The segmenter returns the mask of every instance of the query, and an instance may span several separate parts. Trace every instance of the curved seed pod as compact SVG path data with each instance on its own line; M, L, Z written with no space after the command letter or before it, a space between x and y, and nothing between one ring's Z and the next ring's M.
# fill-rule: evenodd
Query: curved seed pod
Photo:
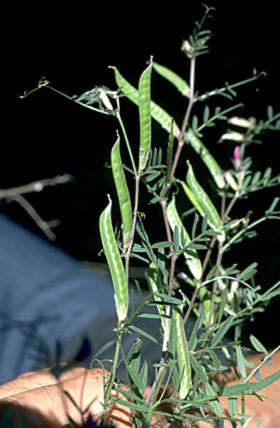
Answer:
M214 179L216 183L219 188L225 188L225 183L224 179L222 175L222 170L214 158L210 153L208 149L204 146L200 139L196 136L191 128L184 134L184 141L189 141L192 147L195 151L200 157L207 167Z
M103 247L110 271L114 287L115 294L114 295L119 324L126 319L129 301L128 288L124 267L120 256L116 240L114 235L111 217L111 210L112 202L109 196L109 202L107 206L101 214L99 221L99 226Z
M120 153L120 137L118 136L117 140L112 148L111 153L111 160L113 176L118 197L121 215L123 228L123 241L124 249L126 248L129 242L130 235L130 231L132 226L132 214L131 201L127 184L123 168L122 161Z
M153 64L153 68L163 77L175 86L181 94L187 97L190 97L190 90L189 86L186 81L174 72L168 68L159 64L154 62Z
M120 73L116 67L111 67L114 71L115 75L115 79L118 86L127 97L138 106L138 92ZM172 125L172 120L171 116L167 113L162 108L152 101L151 102L151 114L154 119L169 133ZM173 126L174 137L178 137L179 133L179 129L175 122Z
M143 171L147 163L149 155L151 148L151 100L150 91L151 81L152 61L147 68L143 72L139 80L138 91L138 104L139 110L140 132L139 164L139 172Z
M182 306L173 309L173 318L176 324L176 339L177 355L179 371L181 380L179 394L180 399L184 399L190 391L192 384L191 374L191 370L188 346L185 332L183 318L181 312L183 304Z
M155 299L156 301L158 297L157 295L160 290L159 291L158 282L158 275L155 264L151 263L149 266L149 280L153 293ZM165 326L166 312L165 310L166 306L161 304L157 304L157 308L159 313L163 318L161 318L161 322L163 329Z
M176 208L175 201L174 196L171 201L167 207L167 213L168 221L174 233L176 225L179 232L179 241L181 247L182 245L182 234L185 241L185 245L190 243L191 240L180 218ZM184 252L185 258L186 258L186 262L193 276L198 280L200 280L202 276L202 266L198 255L196 249L189 249Z
M202 161L204 162L219 188L225 188L225 183L224 179L222 175L222 170L214 158L198 137L194 133L190 128L184 135L184 141L188 141L192 147L200 156ZM138 103L138 92L119 72L116 67L111 67L115 73L115 79L117 84L124 94L133 102L137 105ZM168 113L155 103L152 100L151 105L151 114L154 120L155 120L169 133L171 129L172 125L172 117ZM174 122L173 129L174 135L177 139L180 133L178 125Z
M203 209L198 202L196 197L189 187L186 184L186 183L180 180L177 180L181 185L185 193L186 194L190 201L201 215L204 216L204 212Z
M222 221L215 207L206 193L197 181L191 165L188 161L187 183L191 189L195 196L199 204L203 209L208 218L208 223L215 231L220 232L217 238L221 243L224 242L225 238Z

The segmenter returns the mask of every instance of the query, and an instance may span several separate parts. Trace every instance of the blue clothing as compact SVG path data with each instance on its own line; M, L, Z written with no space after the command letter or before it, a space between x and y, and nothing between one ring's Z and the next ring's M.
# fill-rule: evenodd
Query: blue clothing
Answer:
M54 360L58 341L61 345L62 352L61 361L70 361L78 353L84 338L88 339L92 352L91 356L107 343L115 338L113 331L116 323L112 282L107 276L88 270L78 261L57 247L24 228L4 215L0 214L0 339L0 384L8 381L24 372L51 364ZM146 359L151 363L160 358L160 348L148 340L144 341L142 349ZM149 320L138 318L133 323L142 327L156 337L159 333L159 324L157 320ZM127 353L135 339L134 335L125 335L123 345ZM108 358L112 359L114 347L112 346L101 354L99 359ZM125 381L125 369L122 364L118 376ZM154 312L154 306L145 307L145 312ZM134 295L135 304L139 304L139 295ZM37 344L37 351L33 348Z
M30 354L30 344L42 340L47 346L45 352L50 351L50 358L54 357L57 342L62 343L63 353L63 358L70 358L78 351L84 336L92 334L86 329L91 321L91 328L104 329L104 336L109 329L103 325L110 317L114 323L114 308L113 291L111 281L101 274L92 272L83 267L79 262L58 248L24 228L4 215L0 215L0 336L0 383L4 383L13 377L32 368L34 364L34 359Z

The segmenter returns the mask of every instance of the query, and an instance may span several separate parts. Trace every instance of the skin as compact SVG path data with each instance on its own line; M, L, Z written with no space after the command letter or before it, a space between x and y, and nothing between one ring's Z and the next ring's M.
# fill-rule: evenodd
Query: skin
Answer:
M73 367L66 370L64 366L58 382L49 369L27 373L22 375L10 382L0 386L0 420L7 409L12 410L12 420L9 424L9 428L22 427L21 421L23 413L28 423L28 427L45 428L57 428L68 423L67 412L78 425L82 422L80 414L71 401L64 393L62 396L62 390L67 391L82 410L89 406L86 416L91 413L95 419L101 416L103 411L102 402L104 396L103 391L103 371L99 369L87 369L80 367ZM271 398L261 401L253 396L246 396L246 412L251 418L245 427L256 427L260 419L264 419L261 428L275 428L280 426L280 382L279 380L261 391L260 395ZM132 427L131 413L128 407L114 405L108 413L106 422L112 421L117 428L125 428ZM280 351L272 357L272 366L265 363L260 372L263 378L280 370ZM151 425L152 428L163 428L168 426L165 417L154 415ZM225 410L224 414L226 417L227 398L221 396L220 401ZM201 421L196 428L207 428L212 426ZM234 377L227 377L227 384L231 385L235 383ZM232 428L231 422L225 421L224 428ZM259 356L255 356L251 359L256 365L259 361ZM145 394L148 395L148 389Z
M80 367L76 367L62 373L59 381L51 374L50 369L34 372L27 373L6 384L0 386L0 420L8 406L13 411L12 424L8 426L22 427L19 421L22 412L26 417L30 427L43 428L57 428L67 424L69 421L67 414L78 424L82 424L82 418L80 413L70 399L61 391L67 391L82 410L89 408L85 415L85 420L90 412L96 419L103 414L102 402L104 397L103 388L103 369L87 369ZM131 426L131 418L129 409L118 405L114 405L107 415L107 421L112 420L117 428L126 428Z

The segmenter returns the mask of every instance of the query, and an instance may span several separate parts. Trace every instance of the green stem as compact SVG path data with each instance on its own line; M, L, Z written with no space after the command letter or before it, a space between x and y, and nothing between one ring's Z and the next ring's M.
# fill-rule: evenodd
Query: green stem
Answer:
M115 377L116 377L116 373L119 357L121 342L122 333L119 330L117 333L117 339L115 349L113 364L110 376L106 390L104 396L104 406L105 410L108 405L111 395L111 393Z
M224 246L222 251L225 252L225 250L229 247L241 236L249 230L258 225L262 223L268 219L273 219L273 216L269 216L265 217L261 217L263 218L257 220L244 229L242 230L232 237L232 239Z
M129 270L130 258L132 250L134 240L136 225L138 211L139 197L139 191L141 175L142 174L136 173L135 192L135 200L134 205L133 218L130 236L129 240L129 244L126 252L125 259L125 266L127 284L129 281Z
M258 79L263 75L264 75L264 72L260 72L259 74L250 78L244 80L219 89L211 91L198 97L197 100L201 101L215 95L219 95L219 94L228 90L228 88L233 89L237 87L241 86L254 81Z
M109 113L104 110L102 110L98 109L86 104L76 100L72 97L62 92L51 86L47 85L46 88L48 88L54 92L75 103L81 106L96 112L107 115L111 115Z
M195 102L194 92L195 80L195 69L196 59L194 56L192 59L191 57L190 72L190 96L188 105L184 118L180 132L178 140L178 144L173 163L171 170L169 181L169 185L172 183L179 160L184 142L184 135L189 122L191 112L193 105Z
M241 103L238 104L222 111L210 118L207 123L202 124L201 126L197 128L195 132L197 134L202 131L202 130L208 126L208 123L211 123L215 121L220 115L224 115L230 113L230 112L239 108L243 106L243 104Z
M125 141L129 155L131 162L133 170L135 177L137 176L137 169L134 160L131 148L128 137L126 131L125 127L121 118L121 116L119 110L118 110L116 114L116 117L120 125Z

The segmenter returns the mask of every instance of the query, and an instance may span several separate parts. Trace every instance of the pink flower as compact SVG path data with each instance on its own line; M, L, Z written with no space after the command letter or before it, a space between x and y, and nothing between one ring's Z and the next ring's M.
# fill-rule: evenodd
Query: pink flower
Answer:
M236 163L238 167L241 163L240 147L241 146L236 146L234 150L234 160Z

